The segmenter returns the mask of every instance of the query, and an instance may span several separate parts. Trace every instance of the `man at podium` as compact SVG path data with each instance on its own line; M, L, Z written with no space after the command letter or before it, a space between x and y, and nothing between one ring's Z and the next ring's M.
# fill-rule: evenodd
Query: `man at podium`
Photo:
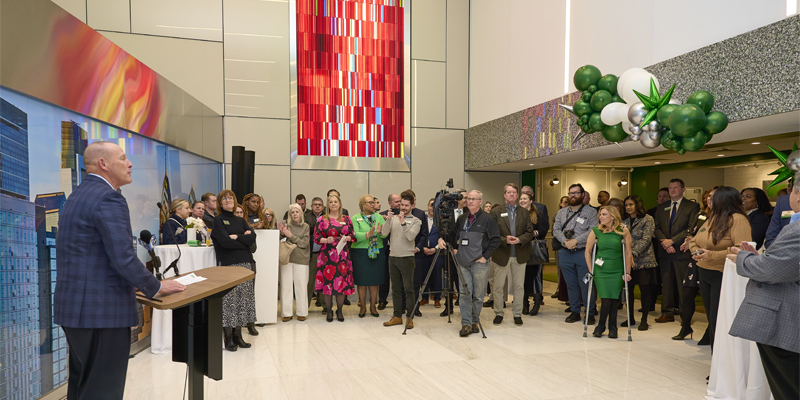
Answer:
M54 302L54 321L63 327L69 346L69 362L68 399L123 399L130 344L130 327L138 324L135 291L136 287L150 299L158 293L170 293L184 290L185 286L175 281L160 282L148 271L137 257L132 245L130 216L126 200L117 189L132 182L131 174L132 164L118 145L108 142L97 141L84 150L84 162L89 175L69 197L64 206L59 222L58 231L60 239L57 243L57 279Z

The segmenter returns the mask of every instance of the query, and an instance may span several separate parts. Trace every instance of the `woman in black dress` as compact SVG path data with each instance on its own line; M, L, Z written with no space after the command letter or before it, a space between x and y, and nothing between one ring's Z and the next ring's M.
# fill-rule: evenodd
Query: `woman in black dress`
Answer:
M529 261L526 267L524 282L524 298L522 314L534 316L538 314L540 308L543 304L543 278L542 274L543 264L539 263L532 263ZM543 239L549 228L549 221L544 218L539 212L535 205L531 196L526 193L521 193L519 200L519 205L528 210L531 221L534 227L534 239ZM534 299L534 305L530 308L529 301L531 295ZM531 256L533 259L533 251Z
M218 194L218 214L215 218L212 233L212 237L218 265L240 267L252 270L254 261L252 256L251 247L255 242L256 236L245 219L234 215L234 211L237 203L235 194L229 190L224 190ZM253 279L236 286L227 294L223 298L223 324L225 335L225 349L231 351L236 351L237 347L250 348L250 344L243 341L241 328L255 322L256 317Z

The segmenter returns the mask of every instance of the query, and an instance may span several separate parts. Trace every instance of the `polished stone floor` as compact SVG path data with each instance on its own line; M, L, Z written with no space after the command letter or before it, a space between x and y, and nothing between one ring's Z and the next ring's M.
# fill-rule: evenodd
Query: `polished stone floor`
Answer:
M224 379L220 381L206 380L206 399L515 399L671 399L700 399L706 392L706 382L711 360L709 347L696 345L707 325L705 314L696 314L693 326L696 333L694 340L674 341L669 339L680 330L679 323L655 324L656 312L650 314L651 329L643 332L632 330L633 342L627 342L627 331L620 328L620 339L596 338L583 338L583 325L565 323L564 304L548 297L556 286L545 281L545 305L538 316L523 316L524 325L514 326L509 303L502 325L492 325L494 314L488 307L482 310L481 319L487 338L474 334L466 338L458 337L459 315L457 310L451 325L431 303L420 308L424 316L415 318L415 328L403 336L401 326L385 327L381 324L391 317L390 307L378 317L358 318L356 302L345 308L345 321L328 323L318 307L313 307L307 321L293 320L259 328L260 336L244 336L254 346L234 352L224 352ZM148 349L130 360L125 399L180 399L184 390L185 364L172 363L170 355L152 355ZM619 321L625 321L624 310L620 310Z

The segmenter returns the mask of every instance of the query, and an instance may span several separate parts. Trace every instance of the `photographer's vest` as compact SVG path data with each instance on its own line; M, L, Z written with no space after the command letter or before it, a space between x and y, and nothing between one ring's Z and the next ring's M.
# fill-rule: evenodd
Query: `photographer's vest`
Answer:
M477 219L474 215L471 215L466 218L463 231L459 231L458 240L458 251L455 258L462 267L468 267L473 264L483 256L483 248L484 234L480 231L481 225L474 225ZM473 222L470 222L470 216L474 218ZM472 230L472 228L478 228L478 230Z

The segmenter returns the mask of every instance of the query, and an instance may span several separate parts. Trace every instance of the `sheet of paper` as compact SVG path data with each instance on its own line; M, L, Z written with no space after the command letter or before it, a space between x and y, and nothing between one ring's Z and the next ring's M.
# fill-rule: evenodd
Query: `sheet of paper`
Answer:
M191 274L175 279L175 281L177 281L184 285L188 285L206 280L207 278L199 276L198 277L195 273L191 273Z
M339 242L336 247L337 253L341 253L342 250L346 244L344 237L341 237Z

